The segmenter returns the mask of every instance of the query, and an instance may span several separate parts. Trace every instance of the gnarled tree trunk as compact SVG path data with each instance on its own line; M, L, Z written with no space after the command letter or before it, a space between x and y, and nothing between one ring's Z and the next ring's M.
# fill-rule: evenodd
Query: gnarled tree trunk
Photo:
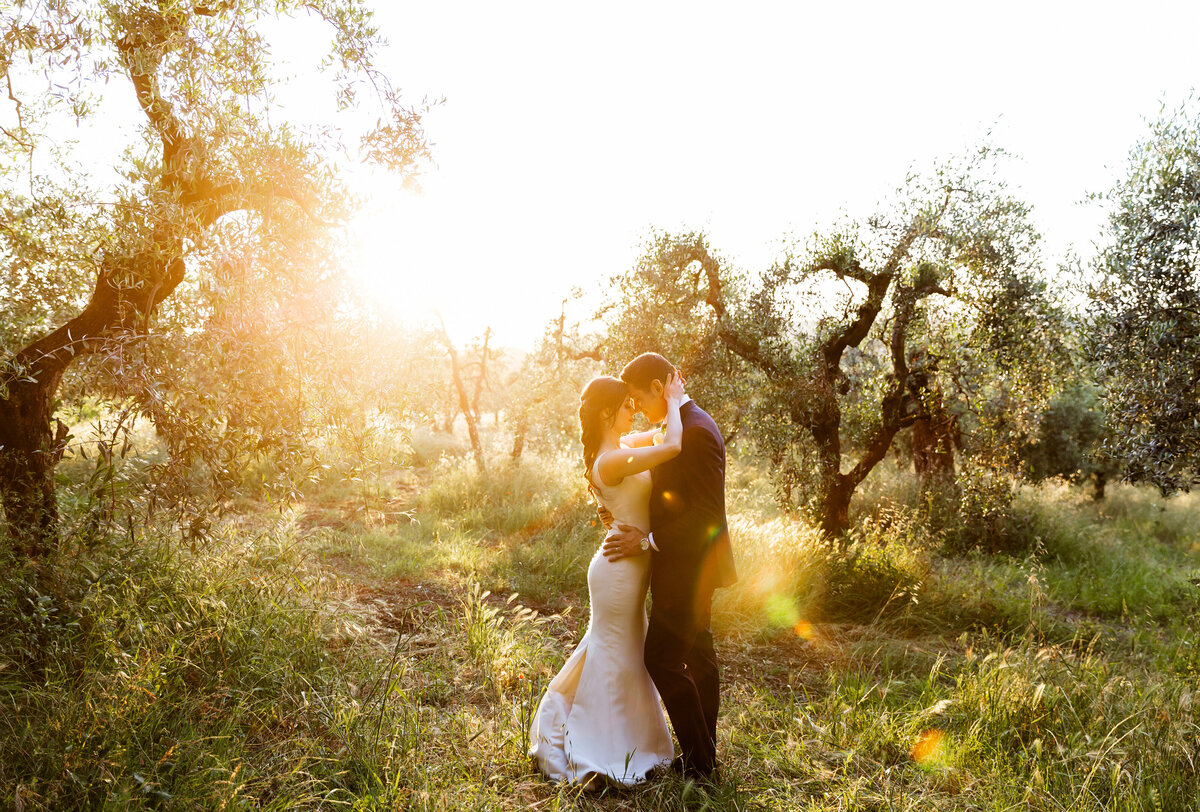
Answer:
M943 394L935 379L937 367L936 360L923 350L914 354L910 362L911 371L908 377L908 387L917 408L912 427L913 466L923 492L944 487L953 483L955 478L955 450L958 444L957 423L953 415L946 411Z
M898 279L901 265L908 260L911 245L927 226L918 219L903 233L883 267L876 271L865 268L855 258L838 255L814 261L810 271L830 270L840 278L852 278L866 285L866 297L858 306L851 319L819 345L804 396L812 402L791 404L792 423L807 428L818 450L818 524L824 535L842 541L849 527L849 509L854 492L887 453L898 430L912 424L915 414L912 395L908 391L909 370L906 353L909 327L918 301L932 294L948 295L947 291L933 283L905 284ZM842 472L843 450L840 436L842 415L838 396L847 386L841 364L847 349L858 347L870 333L889 295L893 298L889 342L892 370L879 405L879 423L867 438L858 460L849 471ZM684 250L686 259L700 263L709 281L708 302L718 320L718 336L734 352L772 377L786 376L797 364L771 358L759 342L736 331L729 323L723 299L718 265L700 239Z
M164 263L156 250L113 263L100 272L90 301L81 313L62 326L23 349L7 362L7 395L0 400L0 496L10 533L20 551L32 557L43 557L57 545L58 518L54 482L54 471L64 452L68 428L53 418L53 404L64 373L76 357L144 335L146 320L155 307L175 289L184 276L184 262L178 255ZM176 241L164 236L163 250Z
M59 421L55 426L52 416L53 393L57 383L52 386L23 380L9 384L8 397L0 401L0 499L11 536L19 553L40 559L56 546L58 521L57 503L54 484L54 471L62 453L67 434L67 427Z
M207 228L226 212L244 207L234 189L216 184L196 159L197 147L159 88L157 72L165 50L160 29L131 30L118 39L118 49L138 102L162 142L161 187L154 191L144 236L123 251L100 256L96 285L85 308L68 322L19 351L3 364L0 410L0 499L16 547L32 557L43 557L56 547L58 521L53 474L65 448L66 427L53 421L53 404L63 375L78 356L114 348L145 335L155 308L174 291L184 277L183 245L185 236Z

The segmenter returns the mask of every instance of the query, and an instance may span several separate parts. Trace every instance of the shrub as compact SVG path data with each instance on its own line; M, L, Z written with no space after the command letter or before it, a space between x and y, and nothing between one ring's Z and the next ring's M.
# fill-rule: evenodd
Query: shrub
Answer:
M865 522L852 543L843 548L831 546L826 549L822 579L816 604L821 619L861 622L871 622L896 613L917 603L929 571L927 554L921 547L909 544L905 538L905 531L912 531L911 525L906 522L888 527Z
M1028 517L1014 509L1014 487L1012 479L1004 471L966 461L953 487L957 502L946 491L930 494L928 504L934 518L942 528L946 552L961 553L971 550L1020 556L1032 551L1036 543Z

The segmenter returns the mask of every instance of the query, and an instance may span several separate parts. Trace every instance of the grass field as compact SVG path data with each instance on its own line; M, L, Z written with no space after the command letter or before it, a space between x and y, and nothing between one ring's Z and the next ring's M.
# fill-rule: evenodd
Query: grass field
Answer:
M719 748L724 782L704 789L669 778L636 789L593 796L542 780L525 756L528 722L545 685L582 634L587 621L586 564L601 536L573 459L543 455L513 467L498 458L486 478L455 458L398 473L364 501L360 488L328 483L289 507L246 502L204 545L190 546L172 531L134 527L74 539L56 587L43 588L14 561L0 598L0 797L9 808L350 809L1049 809L1200 809L1198 642L1200 506L1190 494L1165 501L1145 490L1119 486L1100 504L1066 485L1022 490L1014 509L1029 543L1023 555L947 554L943 537L917 518L907 472L888 468L871 481L858 506L856 536L846 550L824 544L805 522L777 511L760 470L735 463L729 473L731 521L741 581L717 596L714 624L724 671Z

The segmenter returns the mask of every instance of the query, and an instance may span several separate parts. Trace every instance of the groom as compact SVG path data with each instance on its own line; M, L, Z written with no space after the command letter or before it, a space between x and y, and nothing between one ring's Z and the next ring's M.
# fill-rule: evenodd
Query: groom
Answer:
M683 433L680 455L652 469L649 538L636 528L618 524L620 533L610 536L602 548L609 561L653 550L651 585L652 605L644 651L645 665L662 698L680 744L681 754L672 767L692 779L716 777L716 726L719 703L719 676L710 623L713 589L732 585L736 577L726 519L724 491L725 451L723 438L712 418L686 396L680 408ZM637 409L655 424L666 418L668 408L663 389L676 368L659 354L646 353L632 360L621 373Z

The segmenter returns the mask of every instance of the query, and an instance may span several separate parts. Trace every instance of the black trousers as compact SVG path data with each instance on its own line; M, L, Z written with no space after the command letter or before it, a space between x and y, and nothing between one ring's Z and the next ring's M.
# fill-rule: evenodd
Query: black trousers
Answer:
M692 777L707 777L716 767L716 729L720 698L718 665L709 624L711 597L710 592L696 600L653 600L644 652L644 663L661 696L679 742L685 775Z

